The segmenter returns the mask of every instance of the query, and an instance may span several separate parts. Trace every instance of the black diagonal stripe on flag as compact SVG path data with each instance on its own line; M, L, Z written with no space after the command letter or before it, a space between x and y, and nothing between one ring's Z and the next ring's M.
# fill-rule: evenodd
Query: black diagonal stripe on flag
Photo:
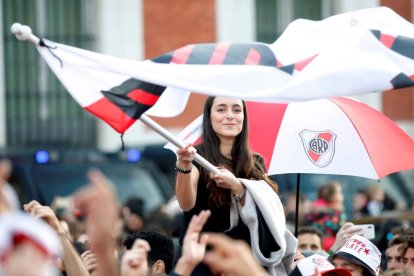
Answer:
M411 59L414 59L414 39L408 37L402 36L397 36L391 48L393 50Z
M371 30L371 31L375 37L379 40L386 46L392 50L411 59L414 59L414 39L409 37L403 36L400 35L396 36L387 35L382 33L378 30ZM388 45L382 41L383 37L388 37L392 42L393 43L388 43L391 45Z
M252 50L255 50L259 54L259 58L257 64L268 66L276 66L276 58L272 51L271 51L269 47L263 44L243 43L232 43L222 64L245 64L245 62L248 58Z
M251 49L252 49L251 44L245 43L235 43L231 44L224 59L223 64L245 64L246 61Z
M276 66L277 64L277 59L275 55L271 49L266 45L262 44L254 44L253 48L260 54L260 59L259 63L260 65L269 66Z
M391 84L393 85L394 89L407 87L414 86L414 81L408 76L402 73L399 74L391 80Z
M372 30L370 30L373 35L379 40L380 40L381 32L382 31L376 30L370 29Z
M157 63L163 63L167 64L171 62L173 56L173 52L169 52L165 54L154 58L150 60Z
M101 91L104 96L124 112L131 118L137 119L145 112L154 105L156 101L165 89L165 87L156 85L130 78L126 81L120 85L112 88L108 91ZM139 97L134 96L134 93L139 93Z
M187 60L186 64L209 64L209 62L215 50L217 44L210 43L208 44L198 44L194 46Z
M295 64L289 64L291 65L281 66L283 67L279 67L277 68L287 73L292 75L294 71L295 67Z
M224 58L222 64L227 65L240 65L248 63L276 67L277 65L277 60L273 52L266 44L254 43L231 43L228 50L227 50ZM173 62L178 63L207 65L211 62L212 57L221 44L219 43L208 43L202 44L187 45L194 47L190 48L186 46L152 59L153 62L162 63L169 63ZM173 57L180 54L180 58L176 59ZM185 52L189 55L185 59L181 58L186 56Z

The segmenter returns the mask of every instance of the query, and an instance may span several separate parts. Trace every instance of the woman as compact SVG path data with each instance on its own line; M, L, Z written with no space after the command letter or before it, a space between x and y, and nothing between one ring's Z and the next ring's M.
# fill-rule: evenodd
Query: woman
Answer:
M187 229L191 217L208 208L212 213L203 230L209 232L226 232L232 237L244 240L250 244L250 235L249 230L240 218L237 227L230 229L230 216L232 199L243 207L245 201L246 189L240 179L264 180L274 192L276 200L277 185L266 176L263 158L259 155L251 152L248 145L248 132L246 106L242 100L217 97L208 97L204 109L202 144L195 147L189 145L177 151L178 160L176 166L177 173L176 184L176 195L179 203L184 212L184 220L181 238ZM215 175L211 174L205 169L193 161L194 155L197 152L221 171ZM197 271L197 275L201 275L201 271Z
M309 212L305 216L304 225L311 225L320 230L323 234L323 248L326 252L332 247L335 241L336 234L340 228L346 221L346 215L344 211L344 197L341 184L336 181L331 181L321 186L318 191L317 198Z

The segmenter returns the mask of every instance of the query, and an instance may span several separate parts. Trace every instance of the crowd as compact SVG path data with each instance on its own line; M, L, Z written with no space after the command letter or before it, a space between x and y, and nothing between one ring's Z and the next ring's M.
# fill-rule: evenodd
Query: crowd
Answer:
M278 192L277 184L266 176L263 160L261 156L250 151L247 145L247 116L244 103L240 100L209 97L205 106L203 128L203 144L195 147L189 145L177 150L176 197L146 217L143 195L132 195L126 202L119 202L112 184L101 171L91 170L88 174L89 184L66 200L58 199L50 206L45 206L34 200L21 204L8 181L12 165L6 160L0 161L0 275L106 275L110 276L143 275L414 275L414 230L410 227L390 228L386 246L381 246L373 239L366 237L362 227L351 222L345 215L344 196L339 182L332 182L320 187L316 200L312 201L302 198L300 216L300 227L295 238L285 218L289 218L290 206L288 201L283 205ZM361 192L357 195L364 199L356 202L358 219L368 215L378 215L384 208L384 194L377 186ZM194 162L195 153L200 153L207 159L217 165L217 172L211 173Z

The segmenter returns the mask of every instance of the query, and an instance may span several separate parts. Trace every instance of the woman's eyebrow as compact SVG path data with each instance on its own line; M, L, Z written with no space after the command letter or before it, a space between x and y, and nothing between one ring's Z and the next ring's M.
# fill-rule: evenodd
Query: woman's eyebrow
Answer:
M221 104L219 104L215 107L226 107L227 105L223 103Z

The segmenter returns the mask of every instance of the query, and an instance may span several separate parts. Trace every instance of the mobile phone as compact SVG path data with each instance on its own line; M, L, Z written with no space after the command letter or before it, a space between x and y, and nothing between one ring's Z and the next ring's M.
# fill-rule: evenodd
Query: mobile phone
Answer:
M357 225L362 228L362 231L360 235L368 239L374 239L375 237L375 228L373 224L360 224L362 225Z

